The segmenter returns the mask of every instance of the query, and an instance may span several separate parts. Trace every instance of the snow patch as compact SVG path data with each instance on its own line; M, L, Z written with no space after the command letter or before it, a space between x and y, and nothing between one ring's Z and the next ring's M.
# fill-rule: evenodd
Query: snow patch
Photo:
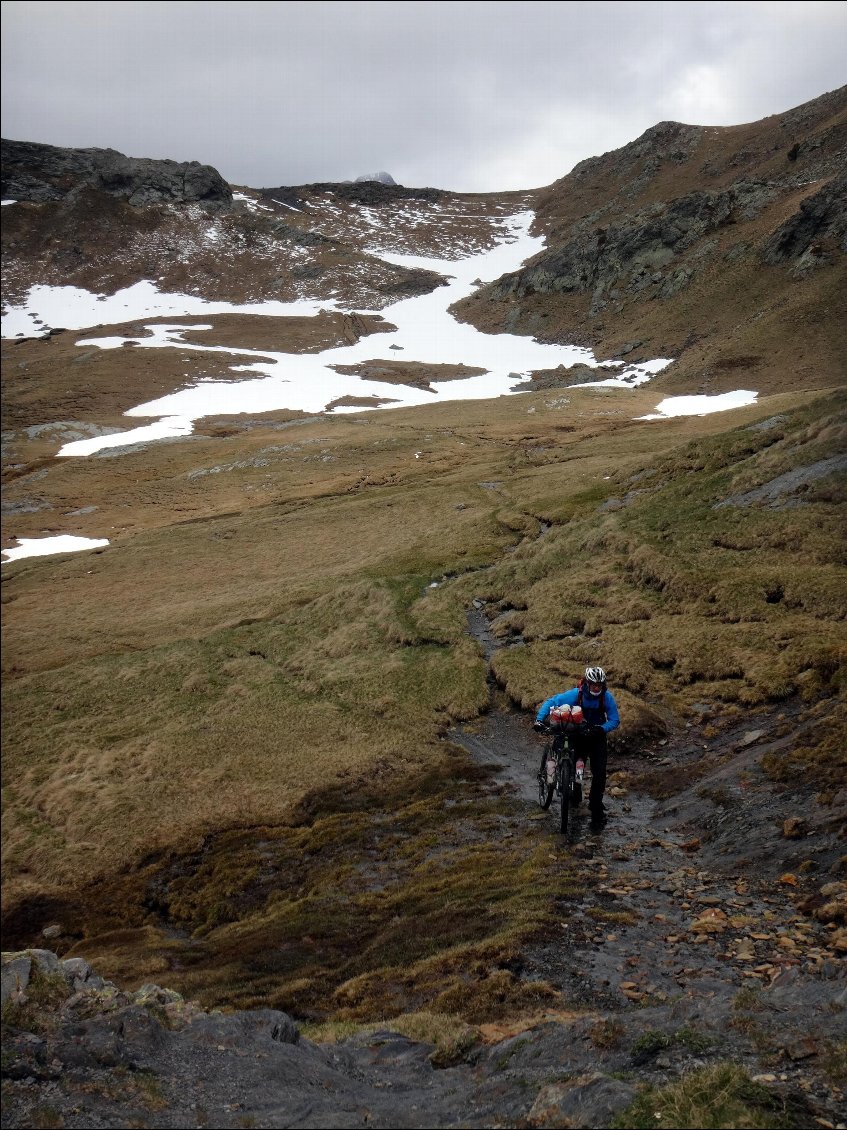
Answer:
M679 416L701 416L751 405L756 402L758 393L750 390L738 390L716 395L691 395L666 398L658 404L657 413L635 418L641 420L656 420L667 419Z
M39 539L15 538L18 542L18 547L2 550L2 557L8 562L34 556L44 556L60 553L75 552L109 545L108 539L93 539L71 535L57 535Z

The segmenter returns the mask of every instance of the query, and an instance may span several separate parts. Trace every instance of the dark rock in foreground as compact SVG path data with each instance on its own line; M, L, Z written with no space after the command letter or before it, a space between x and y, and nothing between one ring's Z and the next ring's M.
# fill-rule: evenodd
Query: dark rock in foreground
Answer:
M3 956L3 1126L113 1127L117 1125L251 1127L372 1127L609 1126L639 1094L632 1068L639 1068L638 1081L658 1085L714 1062L752 1060L741 1035L727 1025L733 1009L724 998L689 996L661 1006L629 1010L613 1019L593 1013L552 1016L489 1047L477 1042L443 1067L433 1046L387 1030L364 1032L335 1045L317 1045L302 1037L290 1016L270 1008L230 1013L205 1012L172 991L149 985L129 994L94 974L83 958L60 959L48 950L30 950ZM762 1033L774 1023L776 1045L792 1038L784 1020L808 994L811 984L794 969L779 977L756 1006ZM844 990L837 982L821 982L812 1005L842 1011ZM831 1107L809 1095L792 1098L807 1114L831 1114ZM821 1032L796 1054L818 1054Z

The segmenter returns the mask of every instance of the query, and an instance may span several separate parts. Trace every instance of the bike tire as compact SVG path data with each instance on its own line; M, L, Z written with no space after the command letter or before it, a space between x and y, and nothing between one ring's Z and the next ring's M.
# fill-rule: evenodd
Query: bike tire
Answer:
M538 799L540 807L545 811L549 809L552 801L554 790L554 784L548 784L546 774L542 772L538 776Z
M561 806L560 829L563 835L566 833L568 828L571 786L571 777L573 772L573 768L569 756L564 756L561 767Z
M546 811L550 808L553 799L556 783L556 779L552 782L548 782L546 770L547 761L554 755L552 745L548 744L545 748L545 752L541 769L539 771L537 779L538 785L538 801L541 808Z

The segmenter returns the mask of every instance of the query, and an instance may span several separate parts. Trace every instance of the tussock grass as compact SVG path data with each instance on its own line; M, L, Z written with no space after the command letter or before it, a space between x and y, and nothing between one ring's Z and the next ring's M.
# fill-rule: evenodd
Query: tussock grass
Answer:
M844 737L847 730L847 706L841 699L832 710L821 711L819 703L812 713L812 725L803 734L797 745L783 753L768 752L763 755L762 765L766 773L776 781L787 782L807 777L814 780L820 790L819 799L822 803L831 803L844 785L846 759ZM820 682L816 671L808 683L808 697L813 701L818 698Z
M472 769L443 739L450 725L487 709L486 668L465 627L470 600L482 597L526 643L496 652L491 668L506 697L526 710L577 677L588 662L606 666L625 720L615 742L636 752L699 701L711 701L727 712L788 700L817 723L804 734L802 760L823 757L832 783L843 763L844 544L838 479L830 475L771 504L717 505L835 453L843 408L836 398L781 397L721 418L640 424L630 417L653 406L647 393L571 390L567 409L548 407L545 392L481 407L460 405L301 424L292 451L277 432L245 431L162 449L155 474L132 452L116 461L108 502L95 461L64 461L44 479L59 510L97 486L108 517L134 515L140 532L121 534L105 552L4 566L4 912L6 925L29 938L60 917L82 952L118 980L161 974L207 1003L275 1004L303 1016L330 1014L359 1023L421 1010L461 1015L468 1024L532 1005L549 990L520 984L507 963L546 912L537 903L538 831L498 847L495 831L448 808L458 832L447 834L441 810ZM238 471L187 478L203 462L240 464ZM277 444L269 469L243 458ZM779 426L750 426L778 413Z
M813 493L789 489L771 505L715 505L791 469L831 457L843 433L841 401L832 397L785 416L777 429L736 429L726 435L701 438L662 457L646 477L630 470L612 477L606 494L618 493L617 482L647 481L651 489L617 510L596 512L568 523L526 551L490 571L485 585L500 600L522 609L521 626L528 648L500 653L494 659L495 674L514 701L528 708L591 661L605 665L616 687L654 703L682 704L706 697L748 708L801 695L807 700L840 695L847 591L844 557L843 516L836 476L826 475Z
M809 1112L761 1084L754 1083L743 1068L729 1063L721 1063L688 1073L679 1081L658 1089L650 1088L610 1124L614 1127L636 1130L666 1126L687 1130L724 1130L729 1127L740 1130L773 1130L808 1125Z
M316 1043L334 1043L358 1035L370 1035L385 1030L398 1033L416 1041L433 1044L433 1051L429 1058L435 1067L445 1067L460 1062L474 1046L482 1040L479 1029L466 1023L460 1016L429 1012L424 1010L393 1017L381 1023L360 1024L350 1021L332 1021L321 1024L306 1024L301 1026L302 1034Z
M539 840L531 826L502 838L497 822L510 816L509 802L502 801L500 815L476 804L475 782L457 783L462 766L457 761L448 777L419 781L410 798L398 784L390 806L332 809L337 798L324 799L325 812L300 826L239 829L211 837L190 854L167 853L138 870L91 886L77 904L61 908L68 932L82 939L69 951L84 953L111 979L135 985L167 970L168 985L208 1006L222 1003L241 1008L273 1006L312 1022L387 1023L389 1018L420 1012L438 1015L452 1032L458 1016L466 1026L530 1010L558 998L558 991L543 983L524 984L510 968L525 941L552 921L556 899L584 893L584 878L564 860L550 872L549 844Z

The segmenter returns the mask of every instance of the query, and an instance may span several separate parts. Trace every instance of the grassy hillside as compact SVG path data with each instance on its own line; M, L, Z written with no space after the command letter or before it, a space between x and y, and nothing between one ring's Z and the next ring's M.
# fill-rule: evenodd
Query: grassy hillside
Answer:
M509 700L527 709L575 677L588 660L606 665L622 707L621 746L636 751L705 702L715 707L715 728L774 701L813 724L791 756L814 763L828 804L844 772L843 625L846 601L843 533L843 397L787 393L730 414L652 422L634 420L655 404L655 393L587 389L533 393L500 401L301 422L288 432L240 426L153 453L122 453L104 477L101 460L58 460L42 483L47 498L99 503L123 528L105 551L3 566L6 627L3 825L6 925L17 942L60 918L66 938L111 975L132 979L169 969L170 982L211 1002L272 1003L304 1015L366 1018L427 1008L478 1019L532 1003L507 967L521 939L537 930L575 874L563 867L543 899L532 893L549 859L530 825L495 843L473 803L478 773L445 736L456 721L472 719L489 706L485 664L465 628L470 601L486 599L496 633L526 645L498 651L492 667Z

